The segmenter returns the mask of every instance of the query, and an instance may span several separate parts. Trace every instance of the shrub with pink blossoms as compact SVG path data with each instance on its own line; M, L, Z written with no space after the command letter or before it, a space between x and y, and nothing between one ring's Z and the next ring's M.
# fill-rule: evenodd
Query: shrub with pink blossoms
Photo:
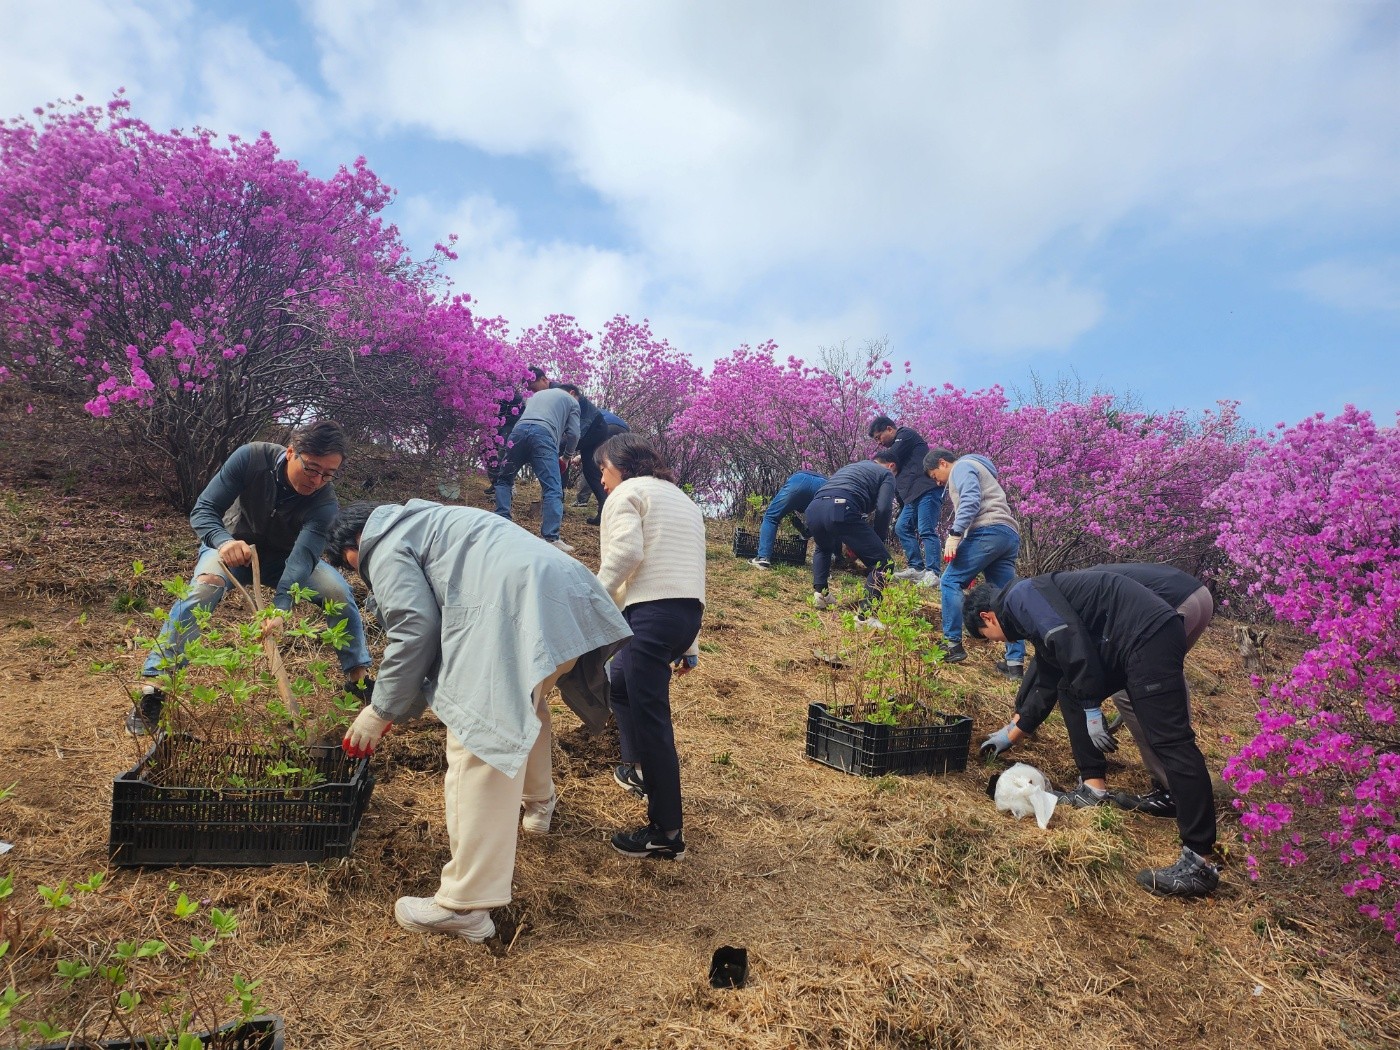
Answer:
M1400 730L1395 702L1400 686L1400 429L1377 427L1369 415L1349 407L1337 418L1313 417L1285 431L1215 494L1213 504L1226 512L1220 541L1253 592L1263 596L1278 618L1308 632L1315 644L1282 679L1270 683L1260 700L1259 733L1226 765L1225 776L1242 797L1237 801L1255 875L1261 860L1271 857L1284 866L1316 863L1324 854L1342 865L1342 892L1358 901L1360 911L1400 938Z

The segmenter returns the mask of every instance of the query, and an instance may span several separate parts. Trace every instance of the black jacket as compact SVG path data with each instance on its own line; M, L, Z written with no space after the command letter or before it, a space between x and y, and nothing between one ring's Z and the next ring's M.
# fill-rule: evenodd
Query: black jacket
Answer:
M1035 731L1061 695L1084 707L1095 707L1126 684L1127 658L1140 643L1155 634L1176 615L1175 609L1147 588L1125 576L1095 569L1045 575L1007 585L992 604L1008 640L1027 639L1035 644L1035 658L1028 666L1017 698L1018 724L1026 733Z
M894 501L896 477L885 467L872 461L859 461L838 469L816 493L813 500L825 497L847 498L861 514L875 514L871 524L877 535L883 539L887 534Z
M899 427L896 431L895 440L889 448L896 456L898 471L896 482L896 492L902 504L909 504L925 493L940 487L923 471L923 461L930 448L924 438L911 428Z
M1150 590L1174 609L1180 608L1187 599L1204 585L1200 580L1183 571L1168 565L1149 563L1098 564L1090 570L1113 573L1133 580Z

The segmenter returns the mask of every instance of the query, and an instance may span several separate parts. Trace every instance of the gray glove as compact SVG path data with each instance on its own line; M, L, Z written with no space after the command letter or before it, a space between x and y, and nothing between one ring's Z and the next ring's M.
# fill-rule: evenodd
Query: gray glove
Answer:
M1104 717L1100 708L1084 708L1089 735L1095 746L1102 752L1107 753L1117 750L1118 744L1106 727Z
M1015 723L1012 723L993 733L986 738L980 746L980 755L984 761L1000 755L1014 746L1009 736L1009 732Z

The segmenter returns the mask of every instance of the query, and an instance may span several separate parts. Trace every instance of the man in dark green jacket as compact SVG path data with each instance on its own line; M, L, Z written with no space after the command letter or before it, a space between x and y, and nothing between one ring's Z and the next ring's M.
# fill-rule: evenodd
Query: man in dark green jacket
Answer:
M182 665L184 648L198 633L195 609L214 610L228 587L220 562L244 585L251 584L253 547L257 548L262 584L275 588L273 607L287 613L292 607L291 587L296 584L316 592L315 602L323 608L330 601L343 607L327 617L333 624L345 621L349 644L338 651L339 663L353 689L359 691L371 661L358 608L345 578L320 559L339 508L331 480L344 461L348 446L342 428L332 421L319 421L297 431L287 447L267 442L248 443L235 451L197 499L189 520L202 545L187 595L172 605L159 637L144 666L141 696L126 721L127 732L137 735L153 732L165 702L159 679L168 669Z

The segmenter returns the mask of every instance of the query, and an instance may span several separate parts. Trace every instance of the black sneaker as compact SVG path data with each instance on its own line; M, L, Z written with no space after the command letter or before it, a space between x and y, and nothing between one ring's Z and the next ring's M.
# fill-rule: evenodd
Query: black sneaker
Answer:
M620 832L614 835L611 841L613 848L623 855L640 859L658 859L679 860L683 858L685 853L685 846L682 835L678 832L674 838L668 838L664 831L649 823L631 832Z
M599 526L601 521L601 514L599 514L586 519L585 518L585 523L592 526Z
M1142 870L1136 877L1137 883L1150 893L1160 896L1195 897L1209 895L1217 889L1220 881L1219 869L1204 858L1188 848L1183 846L1180 858L1170 867Z
M1113 793L1113 803L1122 809L1162 818L1176 818L1177 808L1173 798L1167 789L1155 786L1152 791L1141 795L1120 791Z
M966 660L968 655L960 641L949 642L945 640L942 644L944 651L943 663L952 664L960 663Z
M1081 783L1072 791L1060 793L1059 797L1061 802L1076 808L1090 808L1109 805L1113 800L1111 795L1106 791L1101 793L1085 784Z
M127 717L125 723L125 730L133 736L154 735L162 713L165 698L162 690L152 685L144 685L141 690L140 698Z
M615 767L614 774L615 783L626 791L637 796L641 801L646 801L647 793L643 776L632 764L621 764Z
M587 507L591 502L591 496L586 497L577 497L573 502L573 506L578 507Z
M348 681L345 686L345 693L357 699L362 707L371 704L375 681L366 675L363 679L356 681Z
M1010 679L1017 680L1023 679L1024 673L1024 664L1020 662L1010 663L1004 660L997 662L995 666L997 671L1002 675Z

